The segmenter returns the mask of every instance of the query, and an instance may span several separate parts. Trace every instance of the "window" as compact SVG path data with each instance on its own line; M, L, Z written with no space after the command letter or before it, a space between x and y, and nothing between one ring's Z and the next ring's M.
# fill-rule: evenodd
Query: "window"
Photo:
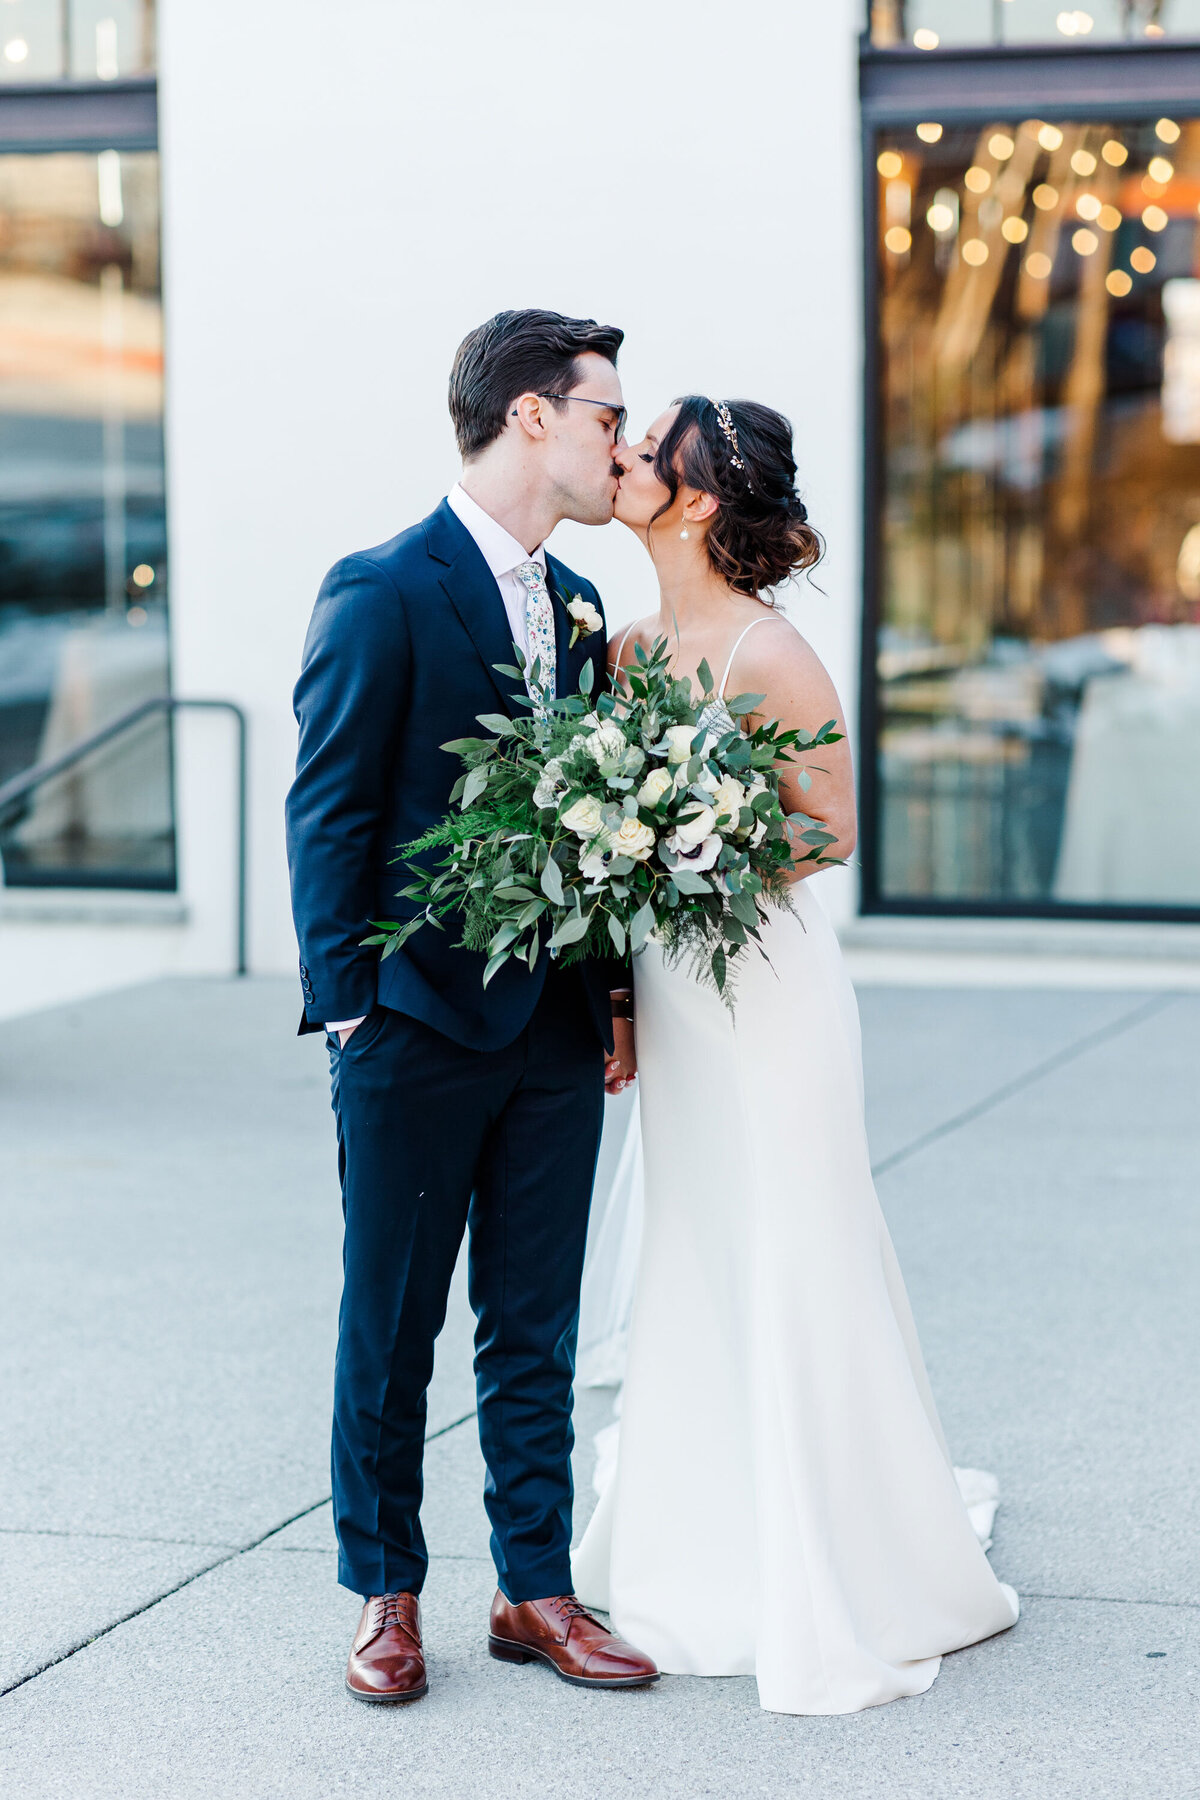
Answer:
M152 82L111 84L153 61L153 8L126 0L72 0L68 12L45 0L0 0L0 583L0 783L60 754L145 701L169 692L158 176ZM165 713L156 712L5 812L0 821L0 866L5 884L174 888L175 868L170 727ZM34 93L20 90L29 80L46 83ZM15 148L33 140L38 154Z
M1200 758L1200 119L1164 113L1139 117L1028 117L1016 112L968 125L921 119L868 133L877 199L875 486L871 780L873 825L867 904L894 909L1154 914L1200 910L1200 819L1193 770Z
M77 81L105 81L151 73L155 63L155 8L152 0L0 0L0 82L47 82L66 78Z
M1060 0L873 0L870 9L870 39L877 48L911 47L927 52L960 46L1057 44L1077 49L1116 41L1156 43L1200 38L1200 0L1086 0L1085 7L1064 6Z

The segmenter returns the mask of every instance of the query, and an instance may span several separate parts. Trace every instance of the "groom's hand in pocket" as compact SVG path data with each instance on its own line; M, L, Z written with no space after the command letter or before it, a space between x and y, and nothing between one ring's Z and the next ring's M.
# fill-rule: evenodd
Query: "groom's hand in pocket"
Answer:
M636 1077L637 1065L633 1023L631 1019L613 1017L614 1049L605 1066L605 1092L614 1096L623 1092Z

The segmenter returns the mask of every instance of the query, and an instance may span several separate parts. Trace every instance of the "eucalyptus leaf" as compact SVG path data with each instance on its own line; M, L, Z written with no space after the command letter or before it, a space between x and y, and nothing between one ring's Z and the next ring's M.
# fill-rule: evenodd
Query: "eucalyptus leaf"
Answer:
M617 955L623 957L626 951L627 938L625 928L621 921L609 912L606 916L606 925Z
M580 672L578 683L578 691L585 696L590 696L593 687L595 671L594 664L589 658L584 665Z
M562 906L565 902L561 871L551 856L547 862L542 874L540 884L543 892L553 905Z
M565 947L578 941L586 935L591 919L591 913L570 916L557 928L550 939L550 948L555 949Z
M485 989L497 972L509 958L511 952L506 949L494 955L487 962L483 975L483 985Z
M477 721L487 729L500 736L513 736L516 729L514 722L507 714L497 713L488 713L476 716Z
M489 779L489 769L485 764L471 770L465 779L461 800L461 805L464 812L470 808L486 789Z
M648 900L635 914L630 927L630 947L634 954L641 950L655 924L655 914L653 906Z

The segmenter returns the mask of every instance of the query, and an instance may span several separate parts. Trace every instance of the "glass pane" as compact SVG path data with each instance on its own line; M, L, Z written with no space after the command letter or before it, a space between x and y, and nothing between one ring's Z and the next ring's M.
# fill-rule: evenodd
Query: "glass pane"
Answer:
M0 0L0 82L57 80L65 75L84 81L108 80L153 72L155 65L155 0Z
M64 66L63 0L0 0L0 81L45 81L61 77Z
M871 40L878 48L911 45L924 49L991 42L1017 44L1052 42L1085 48L1090 44L1119 40L1200 38L1200 0L1089 0L1085 8L1064 7L1059 0L872 0L870 15Z
M1200 121L1161 119L1129 124L998 120L980 130L927 124L879 139L882 285L880 315L884 486L879 646L879 885L882 899L1034 904L1200 906L1200 822L1191 773L1200 742Z
M162 324L159 286L157 156L107 153L0 157L0 781L61 752L139 702L167 691L167 582L162 417ZM173 886L174 854L170 830L168 736L160 720L139 745L79 776L68 806L63 789L31 799L20 818L8 815L0 845L7 880ZM145 840L135 854L130 835Z

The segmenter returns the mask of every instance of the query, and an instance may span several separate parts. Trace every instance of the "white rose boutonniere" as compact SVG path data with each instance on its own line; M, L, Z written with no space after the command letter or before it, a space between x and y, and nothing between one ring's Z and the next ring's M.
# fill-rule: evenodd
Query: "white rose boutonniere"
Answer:
M588 638L603 629L603 621L600 613L592 604L584 600L580 595L575 595L567 604L566 610L574 623L568 647L572 649L580 637Z

